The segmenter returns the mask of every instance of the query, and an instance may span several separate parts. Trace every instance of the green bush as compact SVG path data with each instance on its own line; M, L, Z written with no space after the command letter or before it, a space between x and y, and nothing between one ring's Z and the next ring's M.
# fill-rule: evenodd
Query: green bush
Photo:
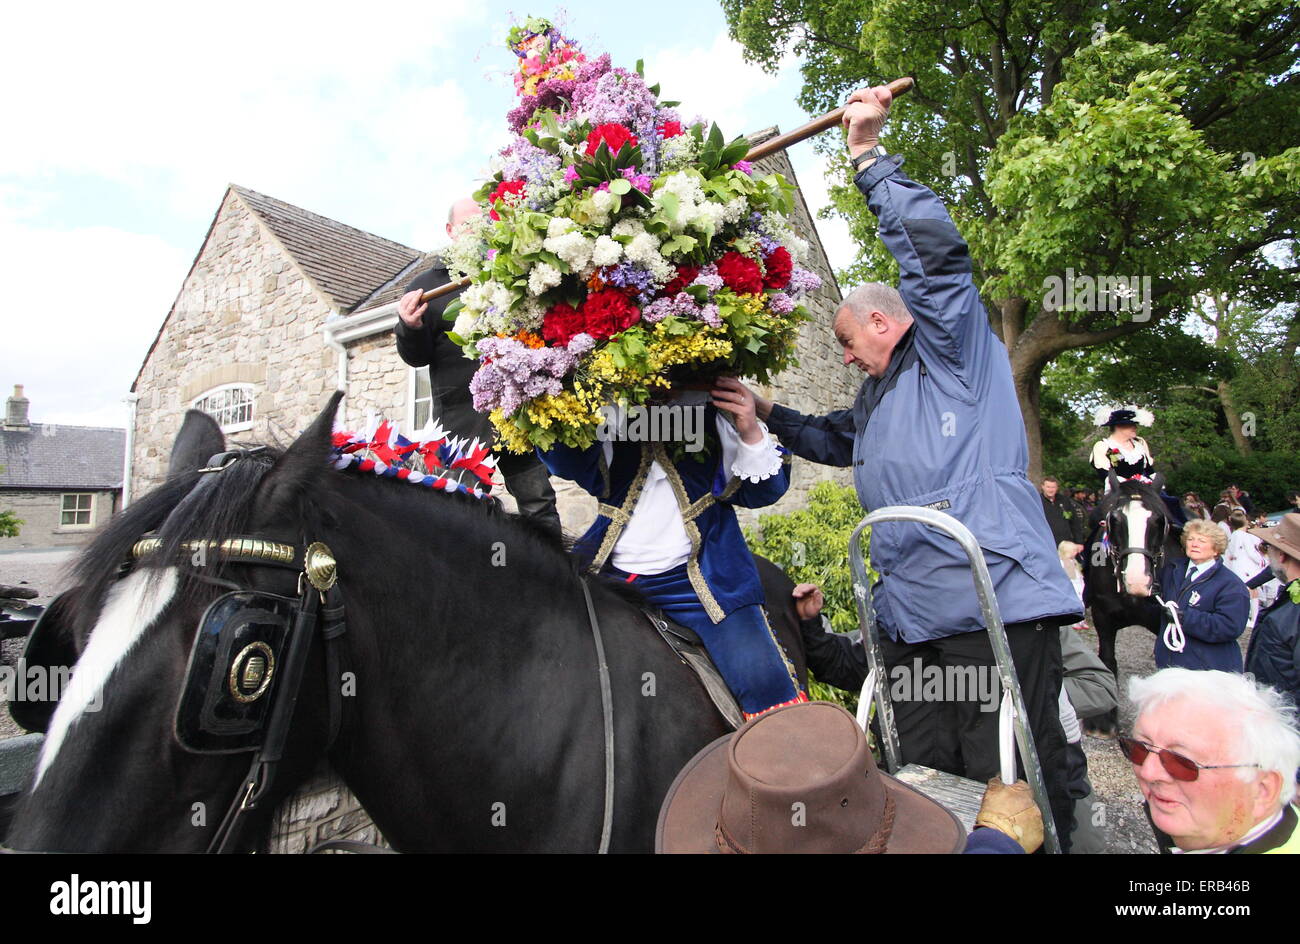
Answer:
M823 481L810 490L807 508L784 514L760 515L758 526L746 534L751 549L782 567L795 583L814 583L820 587L825 597L825 612L836 632L849 632L859 627L848 559L848 543L853 530L865 515L853 488ZM852 711L856 711L857 697L813 680L809 683L811 698L839 702ZM868 535L863 534L865 552Z
M0 537L15 537L19 535L21 525L24 524L24 520L17 517L12 511L0 510Z

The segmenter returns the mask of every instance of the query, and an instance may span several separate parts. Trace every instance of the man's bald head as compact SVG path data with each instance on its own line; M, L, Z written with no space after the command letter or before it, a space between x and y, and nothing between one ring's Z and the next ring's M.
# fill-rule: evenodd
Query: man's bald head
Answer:
M471 198L467 197L456 200L449 208L447 227L448 236L453 236L457 228L467 220L481 214L482 210L478 203Z

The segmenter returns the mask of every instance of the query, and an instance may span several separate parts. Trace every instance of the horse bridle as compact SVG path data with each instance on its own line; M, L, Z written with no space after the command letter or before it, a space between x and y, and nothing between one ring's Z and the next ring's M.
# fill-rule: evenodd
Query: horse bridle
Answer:
M1161 523L1161 535L1155 552L1149 551L1146 547L1133 544L1133 536L1125 529L1128 546L1120 548L1110 539L1113 529L1110 523L1111 516L1121 515L1124 503L1120 503L1102 519L1102 532L1108 548L1107 554L1115 574L1116 592L1125 593L1121 563L1124 558L1132 554L1142 555L1151 562L1153 592L1158 590L1160 568L1163 564L1165 543L1169 533L1169 519L1160 509L1156 512ZM1130 501L1139 497L1125 494L1126 501Z
M244 586L230 580L199 574L196 578L229 590L207 606L199 622L178 707L174 735L182 748L201 755L254 751L254 757L207 848L207 853L227 853L237 830L271 793L284 755L310 649L318 632L323 644L329 718L325 754L331 749L342 726L340 637L346 632L345 608L337 580L337 563L325 543L303 541L295 546L255 536L182 542L181 551L193 555L215 554L221 562L282 569L297 573L297 596L289 597ZM249 642L233 660L217 660L209 669L206 688L198 660L202 646L220 646L222 636L249 624L241 623L212 625L223 612L231 619L238 614L272 614L268 622L292 619L280 651L260 640ZM211 687L226 683L220 693L248 706L268 698L266 711L255 719L253 737L232 737L230 724L222 725L209 709L216 694ZM206 490L215 474L262 451L262 447L215 454L200 472L205 473L183 502ZM132 547L131 558L137 560L157 552L163 544L157 537L144 537Z

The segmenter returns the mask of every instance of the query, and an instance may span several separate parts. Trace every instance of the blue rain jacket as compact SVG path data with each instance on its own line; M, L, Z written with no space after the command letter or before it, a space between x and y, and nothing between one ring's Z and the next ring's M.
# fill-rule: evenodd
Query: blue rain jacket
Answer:
M915 322L896 347L884 376L865 380L852 408L815 418L775 405L767 426L795 454L820 463L852 467L857 495L866 510L893 505L922 505L952 514L972 531L987 561L1004 623L1044 620L1074 622L1083 610L1060 564L1039 494L1027 478L1028 446L1006 350L992 330L972 277L968 248L936 194L904 175L899 157L886 155L857 176L856 182L879 221L879 235L900 265L899 290ZM881 523L871 534L871 561L882 578L873 587L873 601L881 628L894 640L912 643L974 631L984 626L967 557L955 540L917 523Z

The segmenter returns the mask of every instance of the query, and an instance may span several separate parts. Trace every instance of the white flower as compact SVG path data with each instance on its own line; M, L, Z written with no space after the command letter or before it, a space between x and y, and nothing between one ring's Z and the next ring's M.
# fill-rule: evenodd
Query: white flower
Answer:
M455 320L451 331L462 338L468 338L473 332L477 319L473 313L463 308Z
M629 261L649 266L656 259L663 260L658 251L660 243L659 239L653 235L642 230L640 234L635 236L625 249L625 253Z
M562 236L576 228L577 224L571 219L567 217L554 217L548 222L547 236L551 238Z
M677 172L665 178L660 192L674 193L682 202L698 203L704 201L704 195L698 175L685 172Z
M602 234L596 240L591 262L596 266L607 266L617 264L623 253L623 247L617 242L607 235Z
M645 229L643 223L636 219L624 219L615 224L612 230L612 236L617 237L635 237L644 233Z
M559 284L562 278L562 274L558 268L543 262L533 266L530 272L528 283L529 292L534 296L542 295L546 290Z
M574 270L580 270L589 264L594 250L594 241L583 236L581 232L565 232L561 235L549 236L544 242L545 249L557 255ZM555 220L550 226L554 227Z
M592 196L592 201L593 205L598 212L607 213L614 209L616 201L616 195L608 191L604 191L596 190Z

